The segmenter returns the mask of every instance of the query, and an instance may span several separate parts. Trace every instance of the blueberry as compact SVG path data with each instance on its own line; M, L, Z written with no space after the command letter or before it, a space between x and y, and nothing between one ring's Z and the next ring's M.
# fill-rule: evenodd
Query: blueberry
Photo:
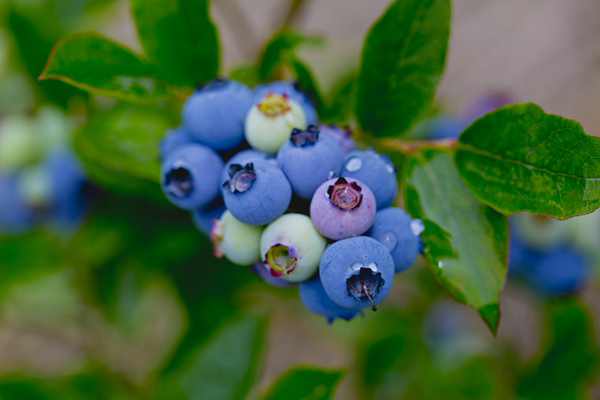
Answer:
M165 135L159 144L159 150L160 160L163 161L176 149L188 144L196 142L192 136L191 136L183 126L178 127L178 128L167 131Z
M244 124L245 118L254 101L254 96L249 88L238 82L221 79L216 79L198 88L185 103L182 114L183 124L190 134L196 140L216 150L226 150L234 148L243 142L244 136Z
M327 180L339 175L342 168L343 157L340 148L331 137L320 135L318 130L314 126L310 126L306 132L294 128L291 138L282 145L277 154L277 162L290 182L293 190L300 198L310 199L318 187Z
M292 197L291 187L287 179L279 167L270 161L257 159L244 165L238 164L230 165L228 173L230 178L223 183L223 196L226 207L238 220L250 225L266 225L284 213L289 205Z
M302 129L306 129L307 125L305 116L303 111L299 104L285 95L279 95L272 93L266 93L250 110L247 115L245 122L245 131L246 139L251 146L256 150L273 154L277 153L279 149L289 138L293 128Z
M171 202L181 208L190 210L205 207L218 196L220 176L223 163L221 159L211 148L198 144L190 144L177 149L163 162L161 170L161 186L164 193Z
M0 124L0 169L5 170L16 170L33 162L39 157L43 147L40 143L42 137L38 137L35 124L30 118L23 116L12 116L3 118Z
M321 134L329 136L335 140L344 155L354 150L355 145L354 141L351 137L351 130L347 127L343 128L333 125L319 124L319 130Z
M48 201L49 214L53 224L60 230L68 230L72 228L80 222L90 202L89 193L90 185L88 181L87 174L77 158L73 153L65 148L57 148L48 153L42 163L41 167L45 170L50 182L50 195Z
M274 277L264 265L263 261L252 264L250 268L251 272L258 276L264 281L272 286L279 287L288 287L296 285L297 283L285 280L280 277Z
M335 303L343 307L355 309L360 309L370 306L376 311L376 305L385 299L392 287L394 276L394 262L388 250L380 243L372 238L364 236L358 236L335 242L327 247L321 259L319 270L321 280L327 294Z
M511 96L503 92L496 91L485 93L481 96L477 97L469 106L466 111L462 116L461 119L465 127L478 118L498 108L508 104L513 101Z
M527 245L511 225L510 233L508 265L509 274L513 275L520 274L526 274L533 266L537 264L539 259L543 256L542 252Z
M310 216L317 230L326 237L335 240L341 239L362 234L370 228L374 220L376 211L375 199L370 189L361 182L355 179L339 177L326 181L315 191L310 206Z
M395 172L395 167L387 156L378 154L373 149L369 149L365 151L353 151L345 156L343 169L341 175L345 177L350 177L361 181L369 187L374 195L377 202L377 210L390 206L394 200L397 190L397 182Z
M414 262L419 252L420 246L420 239L418 235L422 232L422 224L420 220L412 220L410 216L403 210L390 207L377 212L372 226L367 234L382 243L390 252L394 261L396 274L409 268Z
M317 125L318 120L316 111L309 98L303 91L299 90L298 85L292 81L276 81L265 84L260 84L254 87L255 100L259 101L268 93L274 93L280 95L284 94L296 102L302 107L306 120L307 125Z
M272 160L272 156L264 152L259 151L252 149L246 149L236 154L227 161L224 166L221 173L221 183L229 179L229 173L228 175L230 165L235 164L245 165L249 162L259 159L265 160L271 158Z
M572 248L567 246L561 246L545 253L528 271L527 276L532 285L539 290L547 294L556 295L564 294L578 290L587 282L590 276L590 266L583 254Z
M326 293L320 278L316 276L316 278L299 283L299 292L302 303L313 313L326 317L328 322L332 323L337 317L345 320L350 320L360 313L360 311L355 309L350 309L342 307L332 301Z
M4 173L0 172L0 235L15 235L24 233L32 229L36 222L36 214L34 210L27 205L19 190L19 178L17 174L13 173Z
M261 235L263 231L262 227L253 226L245 224L236 219L229 211L225 211L219 220L215 220L210 234L210 238L213 244L214 253L217 258L224 256L233 263L241 265L249 265L260 260L260 249Z
M208 236L213 227L214 220L219 220L226 209L225 205L220 202L218 205L212 206L210 205L204 208L197 209L192 211L192 218L197 228L203 233Z
M280 217L267 226L261 237L260 252L264 258L263 262L272 275L293 282L300 282L308 279L316 272L322 255L325 249L326 241L317 231L309 217L301 214L287 214Z

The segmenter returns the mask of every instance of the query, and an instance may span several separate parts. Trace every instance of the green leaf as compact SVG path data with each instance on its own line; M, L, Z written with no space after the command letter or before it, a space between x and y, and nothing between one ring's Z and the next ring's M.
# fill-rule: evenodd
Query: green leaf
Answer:
M160 171L158 144L164 135L166 130L174 125L166 116L154 107L150 107L128 104L123 104L109 111L104 112L90 119L88 123L75 135L74 146L80 158L90 172L93 179L104 185L117 188L130 193L142 191L148 191L156 193L159 198L164 198L158 186Z
M194 87L201 83L211 80L217 75L219 67L219 46L217 32L210 18L208 7L209 0L132 0L133 13L140 39L147 56L156 66L160 77L173 84L179 86Z
M290 53L298 46L302 44L312 44L317 45L323 42L320 38L308 37L299 33L286 29L277 32L267 44L262 52L259 63L258 74L260 81L265 82L270 81L281 78L277 76L277 68L280 64L286 53Z
M88 32L70 35L65 37L56 44L41 75L39 80L55 79L68 83L76 87L104 96L139 102L145 102L152 101L166 97L167 93L163 82L156 79L154 68L128 49L117 43L97 34Z
M324 115L328 112L327 107L323 100L321 92L314 78L312 73L306 65L296 57L287 57L289 66L300 88L309 98L317 111L317 115Z
M459 301L477 309L493 332L497 330L500 313L498 307L500 293L504 284L507 267L508 227L506 217L477 201L463 184L453 163L451 152L438 149L426 149L410 154L405 165L405 175L404 196L407 210L413 217L422 219L426 228L421 235L424 245L424 256L439 282Z
M346 372L344 369L328 370L324 370L319 368L298 366L291 369L278 379L262 398L262 400L327 400L332 398L337 386Z
M585 394L594 380L594 373L598 368L600 359L594 333L593 318L585 308L573 301L561 301L548 304L548 320L545 339L547 349L541 353L542 357L539 361L535 360L521 376L518 386L518 392L521 398L529 399L562 400L587 398Z
M201 349L191 356L188 364L176 372L175 379L186 400L202 399L200 400L245 399L250 388L254 382L260 358L266 327L265 320L261 318L247 318L233 323L227 326L221 331Z
M511 214L523 211L564 219L591 212L600 207L600 139L585 134L579 123L555 115L547 114L537 105L528 103L506 106L475 121L461 136L457 145L456 164L465 184L479 200L506 214Z
M430 104L444 67L448 43L450 20L450 0L396 0L372 28L367 37L363 46L361 66L357 84L356 118L364 131L377 136L398 136L407 130Z
M344 76L337 82L332 91L330 105L327 114L322 117L327 123L340 124L347 123L351 116L355 101L355 94L356 74L353 70L349 75Z

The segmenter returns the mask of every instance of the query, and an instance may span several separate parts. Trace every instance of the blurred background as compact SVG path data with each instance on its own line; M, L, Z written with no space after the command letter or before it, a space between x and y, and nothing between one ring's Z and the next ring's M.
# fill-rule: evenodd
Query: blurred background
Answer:
M571 399L600 398L599 353L600 293L598 283L600 236L600 214L596 213L562 222L522 215L511 218L511 271L501 302L502 318L496 339L474 311L453 301L438 285L422 260L398 277L392 293L377 313L367 312L364 318L327 324L324 318L309 313L300 303L296 288L278 288L267 285L247 270L213 258L209 240L195 228L188 214L171 206L149 179L121 179L116 170L102 170L92 160L93 151L82 142L73 150L73 138L83 129L115 129L113 117L123 106L112 100L91 95L56 81L37 82L54 42L69 33L92 29L141 52L126 0L4 0L0 6L0 221L11 227L0 230L0 399L173 398L164 382L193 370L191 357L215 338L216 333L241 316L268 315L264 344L256 359L256 393L269 386L281 373L298 363L349 369L335 399L497 399L518 398ZM414 136L445 137L456 135L460 124L479 103L500 93L512 102L536 102L544 111L580 121L588 135L600 133L600 3L596 0L455 0L448 63L436 100L436 115L419 127ZM326 96L357 68L364 35L389 4L389 0L305 0L288 25L320 40L297 51L310 67ZM221 38L223 74L257 59L266 42L288 17L289 3L273 0L219 0L212 3L212 14ZM133 130L150 123L159 132L179 125L178 111L167 110L168 119L147 122L148 114L134 108ZM1 214L13 202L10 188L16 184L33 207ZM90 159L77 159L83 151Z

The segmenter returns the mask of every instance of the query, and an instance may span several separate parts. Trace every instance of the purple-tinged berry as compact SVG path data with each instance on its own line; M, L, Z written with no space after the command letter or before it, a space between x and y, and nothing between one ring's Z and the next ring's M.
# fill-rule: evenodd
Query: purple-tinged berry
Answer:
M319 270L321 281L326 292L333 302L345 308L359 309L370 307L376 312L376 305L385 299L392 287L394 276L394 262L388 250L379 242L372 238L364 236L358 236L335 242L327 247L321 259Z
M316 125L318 120L316 111L312 103L306 93L301 90L296 82L290 81L276 81L265 84L260 84L254 87L255 100L259 101L268 93L274 93L280 95L284 94L296 102L301 106L305 116L307 125Z
M240 265L249 265L260 260L260 242L263 229L262 227L248 225L236 219L229 211L225 211L219 220L215 220L210 234L210 238L213 244L214 255L218 258L225 257L233 263Z
M227 150L232 149L241 144L244 138L244 123L246 116L254 101L254 96L251 90L241 83L224 79L216 79L199 87L195 91L185 103L182 114L183 123L186 129L194 139L216 150Z
M226 207L237 219L247 224L257 226L267 224L283 214L289 206L292 195L291 187L287 179L279 167L273 162L258 159L245 165L237 164L230 165L228 173L229 179L223 183L223 196Z
M420 250L420 240L419 235L423 229L423 223L419 220L413 220L405 211L398 208L389 207L377 212L372 226L368 232L367 235L377 240L385 246L390 252L394 261L396 274L409 268L414 262Z
M165 135L159 144L159 150L160 160L163 161L175 150L185 145L196 142L183 126L167 131Z
M266 268L275 277L280 277L285 280L293 282L300 282L308 279L316 272L322 255L325 249L326 241L317 231L309 217L301 214L287 214L280 217L267 226L261 237L260 251Z
M350 177L361 181L369 187L374 195L377 202L377 210L382 209L391 205L395 198L397 190L396 170L389 157L376 153L372 148L365 151L353 151L345 156L343 169L341 175L345 177Z
M351 137L351 131L349 127L342 128L335 125L320 124L319 127L321 134L326 135L334 139L340 148L344 155L354 150L355 145L354 141Z
M355 179L341 177L326 181L315 191L310 206L310 216L317 230L326 237L335 240L346 238L363 234L370 228L375 218L376 208L375 198L369 188L363 183Z
M316 276L316 278L299 283L299 292L302 303L313 313L326 317L328 323L332 323L337 317L345 320L351 320L362 311L342 307L332 301L326 293L320 278Z
M277 162L288 179L294 192L301 198L310 199L318 187L327 180L339 175L342 168L343 157L340 149L332 138L320 134L314 126L310 126L305 132L295 128L292 132L291 138L282 145L277 154Z
M245 122L245 131L246 139L251 146L256 150L273 154L277 153L279 149L289 138L293 128L304 129L307 127L305 116L303 111L299 104L284 94L280 95L269 92L254 105L248 113Z
M219 193L220 176L223 163L221 159L211 148L198 144L190 144L177 149L163 162L161 170L161 186L165 195L172 203L181 208L191 210L204 207L216 199Z

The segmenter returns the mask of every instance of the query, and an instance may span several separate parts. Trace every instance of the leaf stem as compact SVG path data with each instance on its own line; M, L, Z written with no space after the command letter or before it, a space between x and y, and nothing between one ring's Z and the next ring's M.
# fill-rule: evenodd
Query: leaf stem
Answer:
M290 0L288 10L285 16L282 21L281 28L289 27L298 17L301 12L306 5L307 1L305 0Z
M451 151L454 151L457 141L456 139L445 139L423 140L406 140L390 138L376 138L356 129L352 133L352 137L359 142L376 149L398 151L404 154L410 154L424 148L434 148L447 149Z

